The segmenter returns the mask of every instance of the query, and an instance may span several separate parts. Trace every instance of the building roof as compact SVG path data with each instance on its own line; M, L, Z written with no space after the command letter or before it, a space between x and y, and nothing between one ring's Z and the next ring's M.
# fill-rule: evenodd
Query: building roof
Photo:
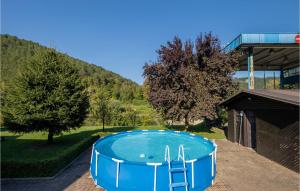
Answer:
M225 100L218 105L222 106L226 106L233 102L237 99L245 95L252 95L278 101L294 105L299 106L300 106L300 98L299 89L291 90L277 90L265 89L261 89L259 90L244 90Z
M270 46L277 47L279 46L284 47L295 47L299 46L299 41L297 44L297 35L299 35L299 33L255 33L247 34L243 33L239 35L227 45L224 49L227 53L235 49L240 48L247 48L251 46L256 47L266 47Z
M233 50L246 50L253 47L254 70L275 70L286 69L295 67L299 65L299 45L300 39L299 33L257 33L255 34L240 34L224 48L224 52L229 52ZM247 61L247 55L243 54L240 59L240 70L247 70L248 66Z

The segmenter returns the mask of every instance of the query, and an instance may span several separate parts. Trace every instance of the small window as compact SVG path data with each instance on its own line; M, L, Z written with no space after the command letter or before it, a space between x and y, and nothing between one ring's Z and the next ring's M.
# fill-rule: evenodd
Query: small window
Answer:
M296 76L299 75L300 67L297 67L293 68L287 69L283 71L283 76L286 77Z
M285 78L288 77L288 70L284 70L283 73L283 75Z

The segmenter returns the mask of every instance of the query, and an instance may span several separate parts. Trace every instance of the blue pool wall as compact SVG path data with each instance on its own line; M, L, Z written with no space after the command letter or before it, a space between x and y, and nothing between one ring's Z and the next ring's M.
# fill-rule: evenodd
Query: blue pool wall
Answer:
M116 159L110 157L102 154L96 149L95 145L104 139L107 139L116 134L112 134L100 139L93 145L90 168L91 177L96 185L99 187L109 191L154 191L152 190L161 191L169 190L169 184L168 163L166 162L162 163L156 167L156 185L154 189L154 175L155 167L142 162L124 161L120 160L119 164L115 161ZM194 185L192 185L192 163L188 162L186 163L187 173L188 189L189 191L200 190L204 190L213 184L216 173L216 154L217 148L216 144L200 136L196 136L193 134L185 132L176 132L184 135L193 136L204 141L208 141L214 148L213 152L209 155L197 159L193 162L194 168ZM182 172L177 173L173 173L173 182L184 182L184 176ZM172 161L172 168L182 167L182 161ZM119 134L134 133L145 132L145 129L140 131L132 131L117 133ZM185 191L185 187L179 187L172 189L175 191ZM118 181L117 180L117 170L119 165ZM150 130L147 132L156 132L159 130ZM176 133L173 131L166 131L165 132Z

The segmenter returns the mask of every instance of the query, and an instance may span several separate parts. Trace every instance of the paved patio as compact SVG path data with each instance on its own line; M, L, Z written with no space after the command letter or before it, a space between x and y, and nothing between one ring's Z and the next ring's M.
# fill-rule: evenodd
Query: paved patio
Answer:
M215 185L207 190L212 191L254 191L252 190L261 191L295 191L300 190L299 185L299 174L279 165L278 164L259 155L252 150L238 145L225 140L216 141L218 145L217 164L217 176ZM6 191L57 191L62 190L83 191L99 191L100 189L96 188L93 182L89 177L89 171L90 149L82 154L74 163L62 173L53 179L45 180L19 180L1 181L1 190Z

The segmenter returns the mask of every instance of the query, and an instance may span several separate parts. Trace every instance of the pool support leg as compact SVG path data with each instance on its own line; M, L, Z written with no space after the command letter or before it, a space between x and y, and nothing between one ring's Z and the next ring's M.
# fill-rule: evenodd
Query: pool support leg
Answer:
M92 162L94 154L94 147L95 143L94 145L93 143L91 156L90 163L90 172L91 170Z
M96 155L95 164L95 174L97 178L97 176L98 172L97 174L98 170L98 155L100 154L96 149L95 151Z
M192 188L194 188L194 184L195 186L194 181L194 162L198 161L196 160L198 159L192 159L194 160L189 160L185 162L187 163L191 163L192 175Z
M118 188L119 182L119 175L120 167L120 163L121 163L125 162L123 160L119 160L114 158L111 159L117 163L116 178L116 188Z
M208 155L212 156L211 157L211 168L212 182L211 184L213 185L214 181L213 179L214 175L214 163L215 159L214 161L214 155L215 151L214 151Z
M218 147L215 141L215 139L212 140L214 147L215 145L215 152L214 150L215 157L214 155L215 163L216 165L217 155L217 147Z
M154 166L154 183L153 190L156 191L156 184L157 180L156 182L157 176L157 167L163 164L161 163L145 163L150 166Z

